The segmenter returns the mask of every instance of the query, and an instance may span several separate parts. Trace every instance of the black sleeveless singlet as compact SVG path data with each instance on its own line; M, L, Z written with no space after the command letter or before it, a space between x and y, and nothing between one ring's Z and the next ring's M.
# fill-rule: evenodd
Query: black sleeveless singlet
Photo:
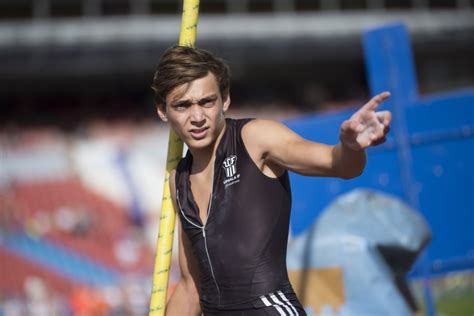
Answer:
M226 119L225 131L217 149L214 170L214 174L206 224L202 225L197 205L193 198L189 179L192 163L192 156L189 151L178 165L176 172L177 203L182 226L191 243L200 271L200 299L204 314L217 314L221 311L242 310L264 308L275 311L275 315L304 315L304 311L299 303L289 282L286 265L286 255L291 204L291 195L288 172L277 178L271 178L263 174L248 154L241 136L241 129L250 119L238 120Z

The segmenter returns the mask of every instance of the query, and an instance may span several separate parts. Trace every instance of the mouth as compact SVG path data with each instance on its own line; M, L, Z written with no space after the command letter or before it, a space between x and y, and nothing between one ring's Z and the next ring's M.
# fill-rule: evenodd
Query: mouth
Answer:
M198 140L205 138L207 135L209 127L204 127L202 128L196 128L192 129L189 131L193 139Z

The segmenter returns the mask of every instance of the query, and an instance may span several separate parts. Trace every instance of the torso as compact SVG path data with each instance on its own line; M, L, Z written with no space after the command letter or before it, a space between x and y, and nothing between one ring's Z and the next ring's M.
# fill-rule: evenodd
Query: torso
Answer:
M196 203L199 210L199 216L203 225L207 221L208 211L212 187L212 174L213 168L209 168L212 170L203 171L198 174L191 174L190 176L191 190Z
M190 176L191 189L196 203L199 209L199 215L202 223L205 224L208 214L208 210L213 181L213 167L214 161L210 161L206 167L196 171L193 164ZM254 144L253 139L248 127L254 122L250 121L242 127L241 136L250 157L263 174L270 178L277 178L283 174L285 170L281 167L271 162L265 161L257 144Z
M286 251L291 203L291 195L287 171L278 176L271 167L269 174L264 173L244 143L241 131L247 120L228 120L226 131L217 149L214 168L206 177L201 173L192 174L193 158L190 153L180 162L176 174L176 197L183 229L191 242L200 270L200 298L204 309L224 309L257 299L261 296L283 289L288 293L292 292L288 279L286 268Z

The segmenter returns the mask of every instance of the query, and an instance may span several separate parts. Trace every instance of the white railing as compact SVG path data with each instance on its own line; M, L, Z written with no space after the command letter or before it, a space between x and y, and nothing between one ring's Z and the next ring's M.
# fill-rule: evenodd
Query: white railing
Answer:
M28 2L20 0L4 0L2 7L4 11L0 19L8 19L9 6L14 9L17 15L19 10L24 10L24 16L39 19L62 17L71 15L81 17L116 15L150 15L180 12L182 0L64 0L60 1L48 0L32 0ZM398 1L406 5L397 4L397 1L389 0L368 0L359 2L348 0L203 0L202 10L204 14L208 10L212 12L223 14L262 12L274 13L281 12L308 11L349 11L353 10L376 11L396 9L407 10L429 10L438 8L440 2L433 0L418 0ZM473 6L470 0L446 0L443 9L462 10L471 10ZM118 7L122 8L117 11L112 9Z

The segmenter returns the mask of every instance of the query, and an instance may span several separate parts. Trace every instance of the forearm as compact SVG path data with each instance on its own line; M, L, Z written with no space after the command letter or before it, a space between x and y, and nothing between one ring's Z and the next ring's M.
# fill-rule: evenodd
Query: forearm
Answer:
M186 285L186 282L181 279L178 283L166 307L166 316L179 316L186 315L195 316L201 315L201 311L199 301L199 297L195 288L191 285Z
M357 151L349 148L342 143L338 143L338 144L334 146L332 151L333 161L333 168L338 177L342 178L347 179L353 178L361 175L365 167L366 161L366 154L365 150Z

